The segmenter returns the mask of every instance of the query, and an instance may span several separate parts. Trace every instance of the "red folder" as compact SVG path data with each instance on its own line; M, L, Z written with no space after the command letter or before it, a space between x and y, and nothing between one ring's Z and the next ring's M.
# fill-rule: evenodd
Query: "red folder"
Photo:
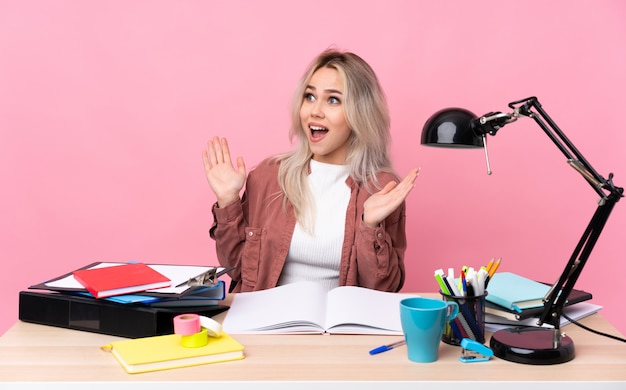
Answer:
M169 287L172 282L168 278L144 263L132 263L106 267L76 270L73 273L74 278L80 283L96 298L102 298L117 295L128 294L158 288Z

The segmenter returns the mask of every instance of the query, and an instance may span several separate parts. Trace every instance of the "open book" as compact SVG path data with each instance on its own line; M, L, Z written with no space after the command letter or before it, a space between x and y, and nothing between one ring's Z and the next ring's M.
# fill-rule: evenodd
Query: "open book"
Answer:
M325 333L402 335L399 308L399 303L402 299L417 295L385 292L358 287L348 286L337 287L328 292L320 284L313 282L298 282L266 290L235 294L231 306L223 322L223 328L226 332L234 334L251 333L274 333L278 334L295 333Z

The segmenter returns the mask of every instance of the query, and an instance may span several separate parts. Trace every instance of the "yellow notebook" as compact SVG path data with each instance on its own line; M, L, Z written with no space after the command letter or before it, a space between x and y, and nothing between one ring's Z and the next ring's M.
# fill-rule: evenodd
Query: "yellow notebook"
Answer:
M244 347L227 333L222 332L221 336L216 338L209 338L209 343L203 347L196 348L182 347L181 342L181 336L175 334L117 341L102 347L102 349L110 351L129 374L169 369L202 364L221 362L240 359L244 358Z

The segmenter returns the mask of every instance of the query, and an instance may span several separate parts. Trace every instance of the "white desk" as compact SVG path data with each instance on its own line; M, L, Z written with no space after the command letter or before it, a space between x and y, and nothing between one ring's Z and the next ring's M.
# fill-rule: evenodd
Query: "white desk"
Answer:
M566 326L562 329L573 338L577 355L573 361L559 365L539 366L517 364L495 358L485 363L461 363L458 358L462 349L441 343L438 362L430 363L413 363L407 359L405 346L371 357L367 352L374 347L399 340L397 336L337 335L232 335L246 347L244 360L140 374L127 374L111 354L98 348L120 337L18 322L0 338L0 389L7 390L26 388L100 390L138 389L137 384L150 383L151 390L176 389L183 385L201 382L209 386L226 386L230 389L244 387L258 389L260 384L273 389L292 389L296 381L301 388L339 387L343 389L354 387L361 389L388 387L417 389L444 388L448 385L462 386L458 381L473 381L471 388L490 389L554 389L568 381L567 389L598 388L626 389L626 344L593 334L573 325ZM580 321L593 328L616 335L621 334L600 315L596 314Z

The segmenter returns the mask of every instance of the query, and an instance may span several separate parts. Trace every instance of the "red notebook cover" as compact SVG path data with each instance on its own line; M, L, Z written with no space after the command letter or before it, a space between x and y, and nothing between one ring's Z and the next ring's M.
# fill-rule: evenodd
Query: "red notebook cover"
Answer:
M133 263L106 267L76 270L73 273L74 278L86 288L94 297L99 298L133 293L158 288L169 287L171 282L168 278L144 263Z

